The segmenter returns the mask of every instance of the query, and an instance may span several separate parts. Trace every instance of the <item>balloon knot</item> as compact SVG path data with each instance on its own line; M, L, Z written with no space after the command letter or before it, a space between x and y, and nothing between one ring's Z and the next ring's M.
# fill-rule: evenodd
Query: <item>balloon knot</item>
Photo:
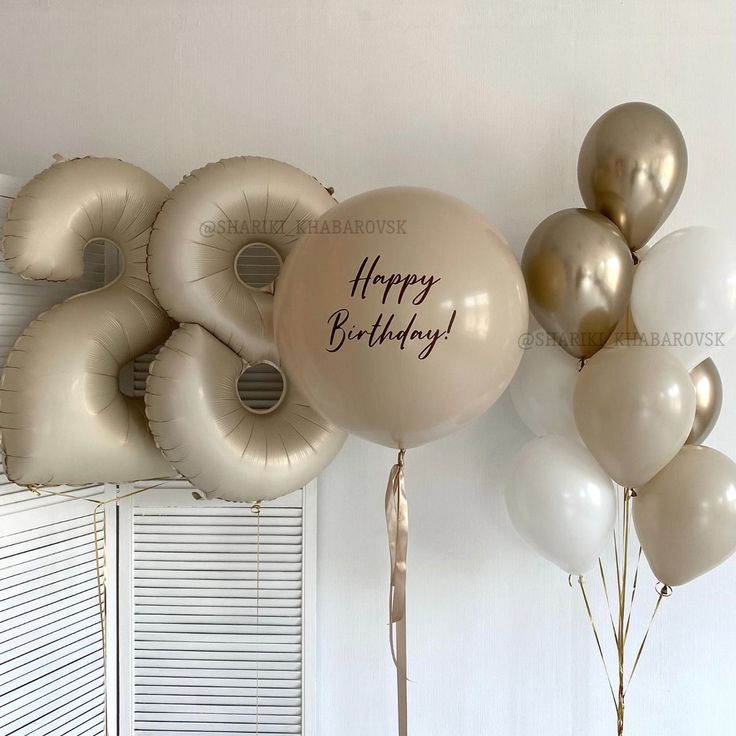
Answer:
M404 449L399 449L398 457L397 459L397 463L399 467L403 468L405 463L405 456L406 450Z

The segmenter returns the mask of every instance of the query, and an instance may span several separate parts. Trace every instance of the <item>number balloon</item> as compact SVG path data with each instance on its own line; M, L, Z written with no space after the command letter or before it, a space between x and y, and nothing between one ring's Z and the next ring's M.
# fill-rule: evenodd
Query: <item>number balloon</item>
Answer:
M0 425L7 477L23 485L83 484L90 482L120 482L171 475L172 469L155 445L147 426L142 400L122 395L117 379L121 367L162 343L173 326L154 298L146 273L146 251L152 224L168 192L166 186L141 169L116 159L84 158L55 163L24 186L10 208L4 239L5 262L11 271L27 279L62 281L80 277L84 271L83 250L92 241L104 240L116 245L123 257L123 271L113 283L92 292L77 295L43 313L26 328L9 355L0 385Z
M146 392L147 415L157 442L171 463L208 495L236 501L268 500L297 489L316 475L333 459L346 437L315 412L285 375L285 389L279 402L267 412L256 412L239 402L237 382L246 367L262 362L279 363L273 336L272 292L245 284L237 274L238 255L253 245L270 247L282 263L307 224L335 204L331 196L316 180L296 168L269 159L240 157L209 164L186 177L172 192L157 219L149 248L148 268L156 296L171 316L182 323L159 353L150 370Z

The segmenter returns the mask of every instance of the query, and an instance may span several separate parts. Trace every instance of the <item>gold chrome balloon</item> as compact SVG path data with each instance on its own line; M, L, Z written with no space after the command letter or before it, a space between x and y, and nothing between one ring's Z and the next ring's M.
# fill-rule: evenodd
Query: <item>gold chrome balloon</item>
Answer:
M633 277L633 264L627 244L619 230L602 215L583 209L567 209L552 215L543 221L530 236L522 258L522 269L526 282L531 311L539 322L564 350L577 358L588 358L597 352L607 341L627 308Z
M709 357L690 371L690 376L696 390L696 413L691 432L687 439L685 444L700 445L705 440L712 430L716 423L720 414L723 396L723 389L721 379L715 364Z
M578 159L578 181L582 197L587 207L601 213L613 221L623 233L632 251L640 249L668 217L678 200L684 187L687 170L687 150L681 131L673 120L661 109L643 102L631 102L614 107L596 121L584 139Z

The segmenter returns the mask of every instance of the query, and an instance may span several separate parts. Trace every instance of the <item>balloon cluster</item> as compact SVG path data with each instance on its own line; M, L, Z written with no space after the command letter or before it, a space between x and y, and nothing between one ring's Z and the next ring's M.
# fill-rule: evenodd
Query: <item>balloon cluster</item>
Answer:
M611 479L626 489L635 489L632 514L643 550L658 580L670 586L684 584L723 561L736 549L736 463L701 444L713 427L721 407L721 381L710 354L736 332L736 244L710 227L685 228L660 239L641 259L636 255L673 209L682 191L687 168L687 151L679 128L664 111L645 103L626 103L607 112L593 125L582 145L578 165L579 186L587 209L566 209L545 219L530 236L522 261L532 312L544 329L530 335L529 347L511 387L511 397L522 419L539 438L528 443L517 460L506 495L511 519L524 538L569 573L580 575L592 566L613 529L616 513Z

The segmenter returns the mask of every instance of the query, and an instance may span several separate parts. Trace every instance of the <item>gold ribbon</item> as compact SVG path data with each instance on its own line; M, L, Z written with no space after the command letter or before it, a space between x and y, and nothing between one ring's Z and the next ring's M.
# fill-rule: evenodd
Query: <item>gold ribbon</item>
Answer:
M391 568L389 603L389 633L391 652L397 673L398 727L399 736L407 736L407 666L406 643L406 584L408 533L408 506L405 492L404 475L404 466L405 450L401 449L398 455L397 463L391 468L385 496L385 511L389 544Z

